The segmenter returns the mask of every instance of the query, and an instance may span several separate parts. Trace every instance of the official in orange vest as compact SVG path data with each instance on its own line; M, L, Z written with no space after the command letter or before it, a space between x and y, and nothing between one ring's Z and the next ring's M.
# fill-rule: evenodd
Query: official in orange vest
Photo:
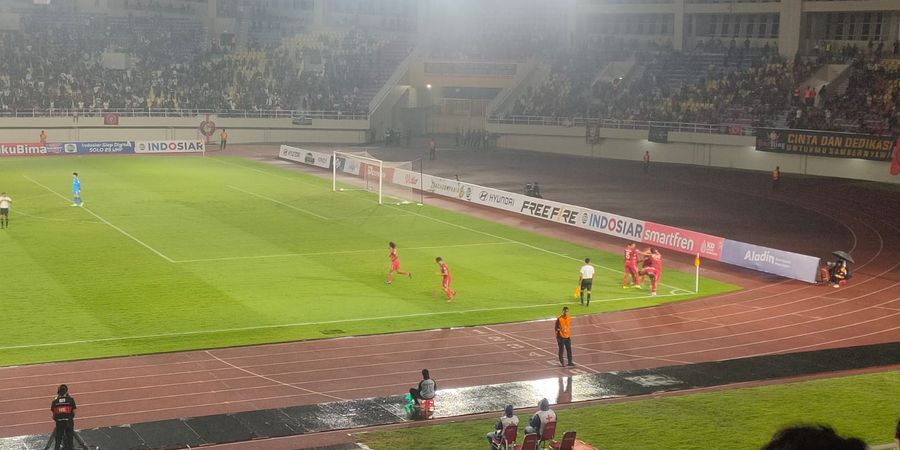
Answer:
M558 355L561 366L565 367L563 356L563 349L565 348L568 361L568 366L574 366L572 354L571 339L571 331L570 327L571 323L571 316L568 315L568 307L563 307L562 311L562 315L558 317L555 323L555 330L558 347Z
M228 135L227 131L224 128L220 134L220 143L219 150L223 150L226 148Z
M46 146L47 139L47 135L45 131L46 130L42 130L39 136L40 144L42 146Z

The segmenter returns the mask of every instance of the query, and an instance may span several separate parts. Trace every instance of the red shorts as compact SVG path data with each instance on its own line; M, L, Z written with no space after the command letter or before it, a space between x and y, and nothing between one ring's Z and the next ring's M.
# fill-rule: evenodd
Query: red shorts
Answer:
M398 271L400 268L400 264L399 260L393 260L392 262L391 260L390 269L392 271Z
M451 279L450 277L443 277L442 282L442 287L448 288L450 287Z
M624 265L625 269L625 273L633 273L637 274L639 272L638 269L637 265L634 263L628 263Z
M659 274L656 268L652 267L646 267L642 270L645 275L649 275L655 278L658 277Z

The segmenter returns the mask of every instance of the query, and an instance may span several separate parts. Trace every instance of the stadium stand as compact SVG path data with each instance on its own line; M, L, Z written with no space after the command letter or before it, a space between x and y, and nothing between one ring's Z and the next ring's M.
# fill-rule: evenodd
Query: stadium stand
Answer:
M203 48L203 28L197 20L174 17L125 17L60 14L37 14L24 18L22 30L0 32L0 112L8 116L18 111L71 109L89 111L131 108L201 109L218 111L292 109L337 111L345 113L368 113L368 103L410 49L404 37L384 37L361 32L344 32L301 34L285 40L276 47L248 50L230 50L217 46ZM109 62L119 56L119 64Z
M818 107L799 107L788 118L788 124L794 128L837 131L844 131L884 135L897 135L900 131L900 64L900 59L879 60L862 58L856 60L849 69L853 71L844 93L820 94L821 98Z

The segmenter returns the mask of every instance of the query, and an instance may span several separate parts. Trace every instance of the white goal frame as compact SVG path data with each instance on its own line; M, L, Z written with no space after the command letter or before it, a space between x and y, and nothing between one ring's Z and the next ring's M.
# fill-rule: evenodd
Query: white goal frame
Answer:
M378 167L378 204L383 204L383 189L384 167L383 161L369 156L366 156L349 152L334 151L332 157L332 188L333 192L337 192L337 159L340 155L346 159L351 158L364 161Z
M385 161L374 157L366 151L352 152L337 150L332 153L332 192L344 191L345 189L338 187L338 177L347 177L355 181L349 182L342 180L342 184L356 185L361 181L367 192L374 192L377 188L378 204L384 204L386 192L388 203L397 198L397 205L413 204L422 207L424 200L424 191L421 186L423 174L421 172L421 159L410 161ZM353 161L353 164L360 164L359 172L347 171L347 161ZM410 184L409 175L403 176L398 174L416 174L413 180L418 186ZM338 157L344 161L342 168L338 168ZM378 179L377 187L371 177L376 175ZM417 162L419 166L419 172L412 170ZM397 182L398 177L404 178L401 182ZM389 179L385 180L386 175Z

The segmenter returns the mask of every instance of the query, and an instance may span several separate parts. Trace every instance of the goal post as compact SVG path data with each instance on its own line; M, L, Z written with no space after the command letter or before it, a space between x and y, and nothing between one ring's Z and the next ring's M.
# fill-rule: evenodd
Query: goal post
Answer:
M332 162L332 190L336 192L357 191L364 191L376 194L378 203L409 204L422 204L423 196L421 186L421 161L409 161L391 162L378 159L364 151L356 152L334 151ZM415 164L419 164L419 172L414 171Z

